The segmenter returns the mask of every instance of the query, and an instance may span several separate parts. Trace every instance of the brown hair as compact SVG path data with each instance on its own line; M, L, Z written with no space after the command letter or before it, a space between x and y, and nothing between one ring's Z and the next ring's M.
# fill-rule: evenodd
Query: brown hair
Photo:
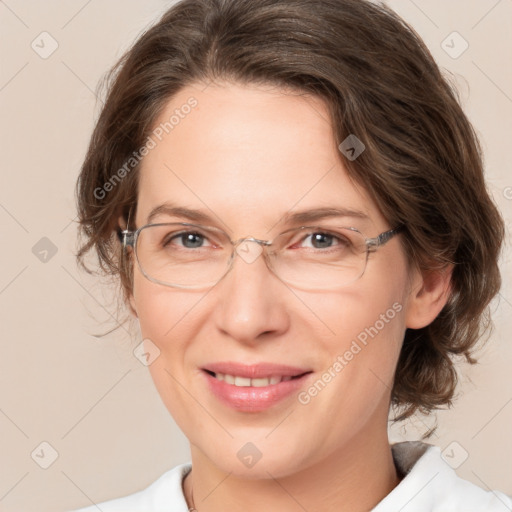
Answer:
M410 262L425 270L442 268L449 262L455 263L450 300L435 321L423 329L407 331L397 368L391 402L401 410L401 419L419 410L426 412L452 401L458 377L451 356L462 355L473 364L472 350L489 325L488 304L501 287L497 261L504 233L503 222L485 187L479 143L453 92L418 35L389 8L361 0L182 0L167 11L156 25L143 34L108 74L109 92L93 133L77 186L80 231L83 238L77 257L83 267L85 255L94 247L103 273L120 278L125 300L131 289L131 270L116 238L117 217L137 205L137 162L129 169L125 163L145 144L157 118L171 97L188 84L218 80L275 85L288 89L296 89L324 99L330 112L337 143L354 133L367 149L352 162L339 153L350 175L368 191L391 226L405 224L401 239Z

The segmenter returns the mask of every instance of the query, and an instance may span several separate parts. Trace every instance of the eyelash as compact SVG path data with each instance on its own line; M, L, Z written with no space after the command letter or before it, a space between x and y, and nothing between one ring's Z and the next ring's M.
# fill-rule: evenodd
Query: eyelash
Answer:
M345 237L331 232L327 230L322 231L318 230L305 234L296 242L292 242L291 246L302 244L309 239L312 246L314 235L320 235L332 238L333 242L337 242L335 244L323 249L329 249L333 247L337 247L343 245L350 245L350 241ZM211 247L215 247L217 244L211 242L207 236L197 231L183 231L173 235L162 243L163 247L167 247L175 240L180 240L181 244L178 245L187 249L193 249L191 248L187 248L183 242L187 236L192 235L200 237L205 241L209 241ZM303 248L321 249L320 248L310 247L305 247ZM210 246L202 246L195 249L198 249Z

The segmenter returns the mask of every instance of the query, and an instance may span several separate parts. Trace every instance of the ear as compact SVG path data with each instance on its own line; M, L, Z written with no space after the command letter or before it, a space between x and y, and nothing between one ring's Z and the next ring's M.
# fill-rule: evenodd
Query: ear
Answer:
M135 301L133 293L130 293L128 300L130 312L134 317L138 318Z
M127 228L127 221L124 216L123 214L120 214L117 219L117 225L118 229L123 230Z
M453 269L453 265L448 265L444 268L439 270L430 270L424 271L416 270L412 280L412 284L406 316L406 328L418 329L425 327L434 321L447 302L452 288L451 280Z

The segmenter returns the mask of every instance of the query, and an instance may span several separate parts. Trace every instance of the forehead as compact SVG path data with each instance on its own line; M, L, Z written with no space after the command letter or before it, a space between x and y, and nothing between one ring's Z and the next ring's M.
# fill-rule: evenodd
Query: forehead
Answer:
M155 123L152 135L154 146L143 159L140 171L137 224L142 225L155 207L166 202L192 209L202 210L231 230L242 228L268 229L291 212L310 208L335 207L361 211L367 215L371 224L381 224L383 220L364 190L349 179L338 150L326 105L318 98L269 87L228 84L192 85L183 89L170 100Z

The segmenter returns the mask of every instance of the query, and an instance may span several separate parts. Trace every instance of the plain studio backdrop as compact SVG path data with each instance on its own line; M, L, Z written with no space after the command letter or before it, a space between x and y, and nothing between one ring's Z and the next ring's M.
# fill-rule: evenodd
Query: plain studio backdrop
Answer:
M0 378L0 508L4 512L61 511L127 494L148 485L169 468L189 459L188 443L171 418L155 390L147 369L132 352L140 341L122 328L98 341L93 335L114 326L109 288L77 270L73 255L76 244L74 186L101 103L94 95L100 78L142 32L173 4L165 1L86 0L33 2L18 0L0 1L1 65L0 69L1 141L0 223L1 227L0 278L1 343ZM512 125L512 0L394 0L388 2L423 38L440 66L450 72L460 92L463 105L483 143L489 187L510 228L512 217L512 176L509 157ZM439 429L428 442L439 445L459 475L485 488L496 488L512 495L512 388L510 372L512 361L512 307L510 234L501 260L504 287L492 306L495 329L476 366L462 365L459 396L454 409L438 412ZM391 441L418 438L433 422L417 415L414 420L390 429Z

